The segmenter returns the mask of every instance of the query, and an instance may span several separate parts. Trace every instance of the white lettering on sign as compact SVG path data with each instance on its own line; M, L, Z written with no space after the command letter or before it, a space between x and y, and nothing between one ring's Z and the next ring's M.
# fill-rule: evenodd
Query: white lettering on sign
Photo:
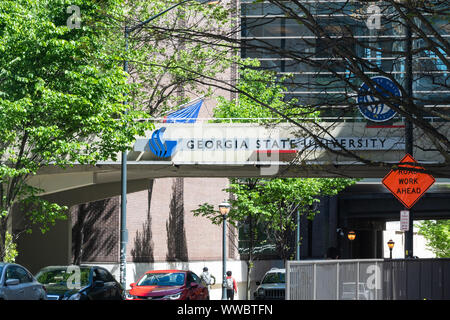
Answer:
M348 150L356 151L375 150L404 150L404 137L389 138L373 137L364 138L356 137L349 137L337 138L333 140L321 138L318 141L311 138L281 138L276 139L266 138L203 138L190 139L182 138L177 139L172 137L171 140L177 140L177 151L211 151L244 150L248 151L267 150L320 150L325 148L324 146L333 150L340 150L344 148ZM148 151L148 139L137 139L134 147L134 151Z
M403 138L365 138L348 137L344 138L338 138L334 140L324 139L315 140L311 138L297 138L275 139L260 139L256 138L250 139L240 139L236 138L232 139L183 139L179 141L180 147L184 150L313 150L324 149L324 146L334 150L339 150L344 148L348 150L402 150L404 147L403 142Z

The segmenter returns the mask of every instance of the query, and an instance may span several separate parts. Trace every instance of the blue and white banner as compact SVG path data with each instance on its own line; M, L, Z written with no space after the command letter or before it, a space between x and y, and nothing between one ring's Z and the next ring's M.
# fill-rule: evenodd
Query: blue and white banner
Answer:
M203 103L203 99L180 109L172 113L165 117L164 122L165 123L195 123L197 119L200 109Z

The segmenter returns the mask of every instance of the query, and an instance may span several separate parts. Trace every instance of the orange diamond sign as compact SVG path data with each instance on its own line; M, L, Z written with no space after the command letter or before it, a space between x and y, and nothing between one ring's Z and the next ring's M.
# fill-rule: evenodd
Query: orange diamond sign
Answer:
M399 169L392 170L386 175L382 181L383 185L388 188L399 201L407 208L411 208L434 183L435 181L434 177L428 174L411 170L409 168L424 170L424 168L418 165L415 159L411 155L407 154L399 163Z

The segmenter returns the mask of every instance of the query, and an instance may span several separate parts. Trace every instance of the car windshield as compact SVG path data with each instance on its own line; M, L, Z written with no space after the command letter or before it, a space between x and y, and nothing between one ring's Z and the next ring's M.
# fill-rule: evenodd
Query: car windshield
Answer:
M36 276L36 279L42 284L49 286L73 287L72 288L87 286L89 284L89 280L90 268L66 268L61 268L42 269Z
M281 283L285 283L285 273L277 272L272 272L266 274L262 282L262 284Z
M149 286L153 285L160 286L180 286L184 284L185 278L185 273L147 273L141 278L137 284L137 286Z

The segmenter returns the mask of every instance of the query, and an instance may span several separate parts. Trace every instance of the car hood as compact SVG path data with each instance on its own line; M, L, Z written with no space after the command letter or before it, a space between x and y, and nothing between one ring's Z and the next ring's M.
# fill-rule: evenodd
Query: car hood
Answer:
M271 284L262 284L258 287L260 288L269 289L285 289L285 284L279 283L275 283Z
M139 296L160 296L174 294L180 291L185 287L183 286L135 286L128 292L132 295Z
M51 295L58 296L61 298L65 296L68 297L80 291L80 289L69 289L65 286L51 285L45 285L47 295Z

